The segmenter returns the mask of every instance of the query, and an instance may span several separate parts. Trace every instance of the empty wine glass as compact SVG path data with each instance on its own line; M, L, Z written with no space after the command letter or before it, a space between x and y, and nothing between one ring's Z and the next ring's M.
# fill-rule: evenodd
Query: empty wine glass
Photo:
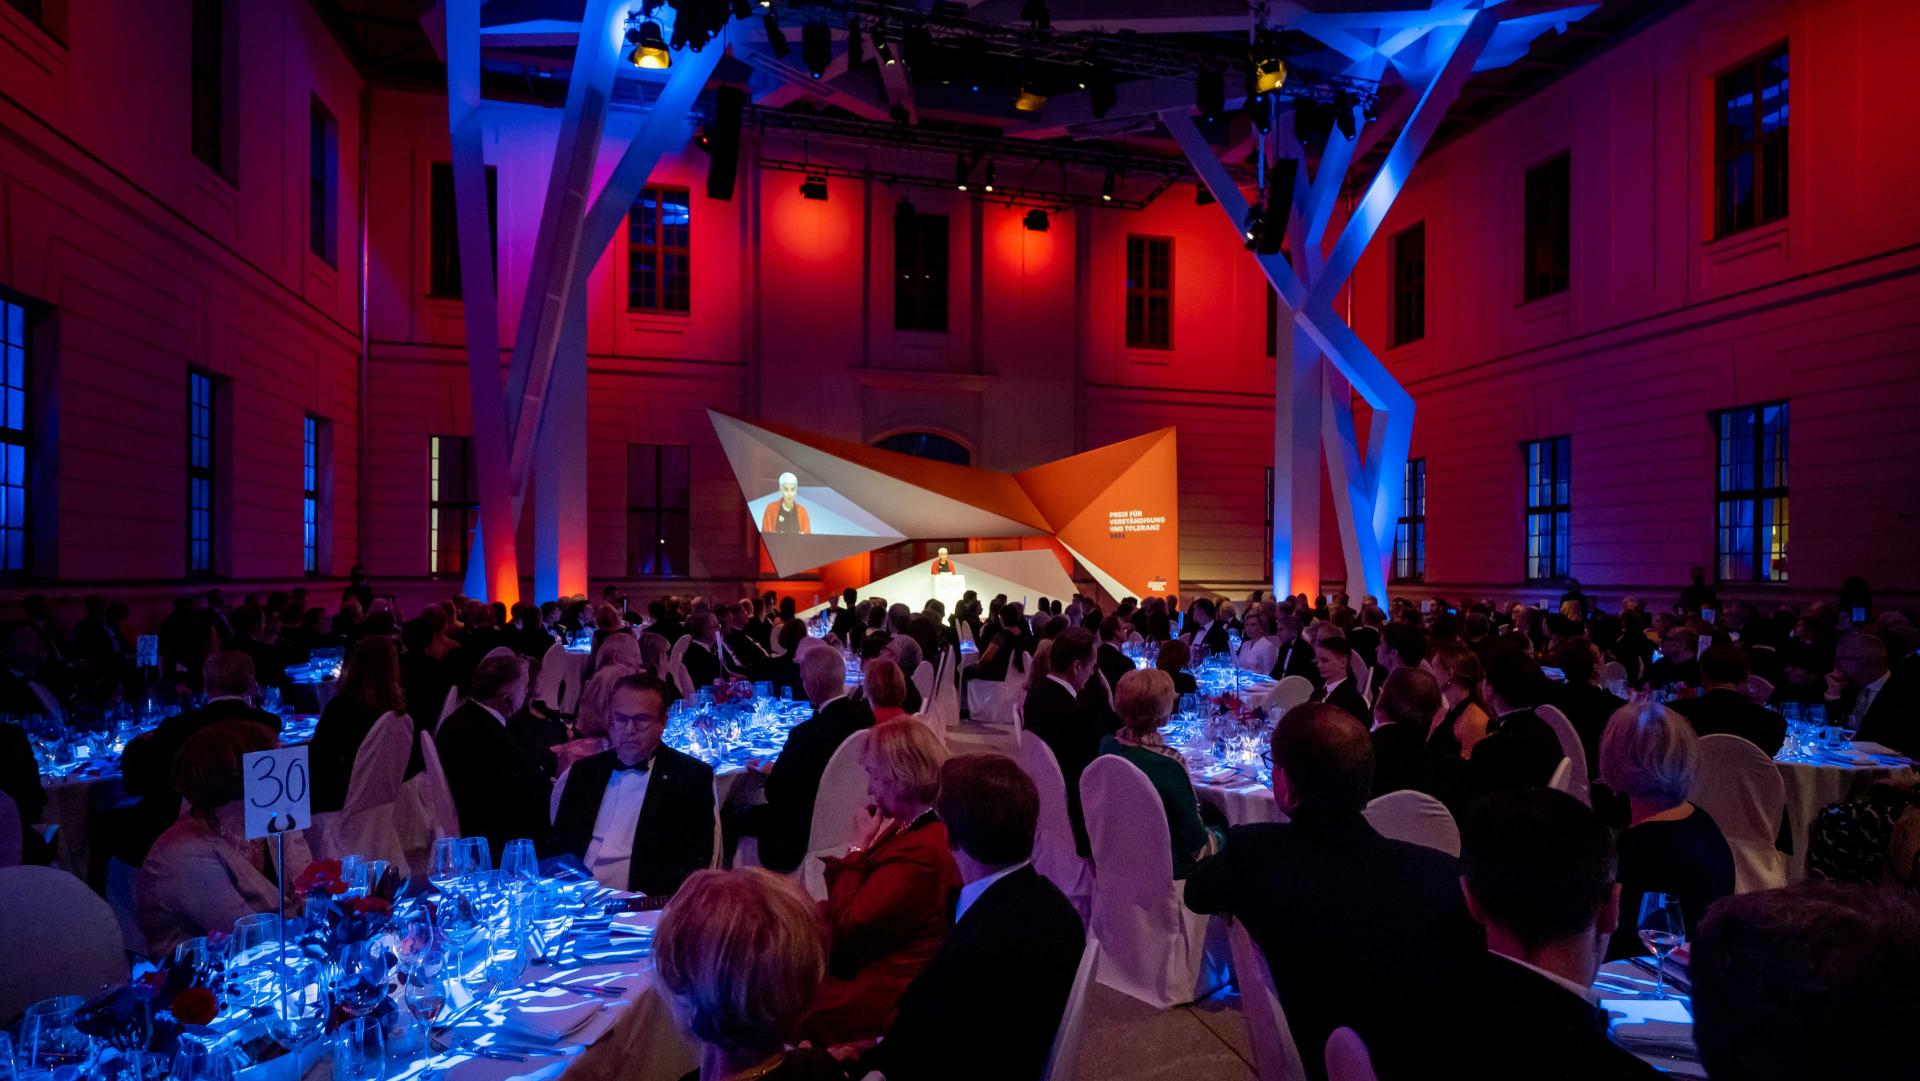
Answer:
M446 837L435 839L431 850L428 880L440 893L447 893L456 885L462 874L461 865L461 838Z
M1664 963L1668 955L1685 941L1685 924L1680 903L1675 896L1665 893L1649 892L1642 896L1638 920L1638 934L1643 944L1656 956L1656 983L1655 998L1664 998Z
M330 1007L323 972L318 961L296 955L286 960L277 971L267 1024L270 1034L285 1047L296 1050L321 1032L329 1016Z
M500 870L507 879L528 882L538 877L538 860L532 840L525 838L519 838L508 841L501 857Z
M222 1039L183 1034L179 1037L171 1074L175 1081L229 1081L233 1076L231 1059L222 1045Z
M377 938L343 945L338 951L333 984L333 1000L349 1017L362 1018L372 1013L389 992L389 956L384 942Z
M385 1075L385 1051L383 1018L357 1017L346 1021L335 1033L333 1039L333 1081L377 1081Z
M460 837L461 863L465 874L471 875L494 870L488 839L483 836Z

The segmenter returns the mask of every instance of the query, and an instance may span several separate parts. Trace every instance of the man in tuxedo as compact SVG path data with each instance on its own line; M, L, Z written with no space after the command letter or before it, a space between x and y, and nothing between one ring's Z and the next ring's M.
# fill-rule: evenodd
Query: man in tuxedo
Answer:
M1646 686L1657 689L1677 685L1700 687L1700 672L1697 654L1700 634L1688 626L1677 625L1668 628L1662 636L1660 645L1661 657L1647 667Z
M1275 619L1275 637L1278 643L1276 663L1269 674L1277 680L1289 675L1298 675L1318 685L1320 681L1313 646L1303 638L1301 621L1297 616L1283 613Z
M1078 627L1061 633L1054 641L1047 658L1049 673L1025 698L1023 713L1025 731L1046 743L1059 764L1067 791L1067 808L1077 848L1084 857L1091 852L1079 795L1080 774L1098 754L1101 738L1113 730L1082 696L1095 670L1092 635Z
M873 713L863 701L849 697L845 687L845 663L839 652L830 648L811 648L798 660L804 689L815 710L811 718L795 726L771 768L764 787L765 803L729 809L723 817L730 840L742 835L758 836L760 865L783 874L793 872L805 858L820 781L830 758L849 735L873 724Z
M722 657L722 648L714 616L710 612L703 611L692 614L687 623L687 636L690 640L681 660L695 688L709 687L728 671Z
M1096 665L1106 679L1109 686L1117 686L1120 678L1128 672L1135 670L1134 662L1121 650L1130 628L1117 616L1107 616L1099 625L1100 643L1096 653Z
M769 658L767 651L749 630L752 602L743 601L723 606L724 628L721 641L728 655L729 667L734 671L754 679L761 679Z
M1312 701L1322 701L1342 709L1357 720L1363 720L1370 716L1370 708L1352 678L1353 647L1347 639L1338 637L1326 637L1315 645L1315 665L1323 685L1313 696Z
M468 699L441 723L435 738L463 833L487 837L492 852L500 853L509 839L530 838L545 852L552 783L536 747L531 747L522 732L511 729L508 721L521 711L527 696L529 678L526 660L514 654L485 658L474 670Z
M1388 675L1378 693L1372 716L1374 724L1370 734L1375 760L1374 796L1410 788L1431 795L1452 807L1458 800L1467 763L1455 754L1436 751L1428 747L1427 738L1435 719L1446 709L1435 677L1421 668L1401 668Z
M1465 969L1457 1001L1471 1001L1497 1023L1483 1038L1449 1040L1444 1048L1422 1048L1429 1056L1437 1051L1454 1075L1498 1079L1551 1077L1568 1081L1650 1081L1663 1075L1608 1038L1608 1019L1590 988L1621 915L1614 846L1608 829L1588 807L1564 792L1535 788L1490 795L1470 811L1463 834L1463 890L1469 910L1485 929L1488 951Z
M1747 739L1772 757L1782 749L1786 735L1786 722L1782 716L1751 700L1745 691L1750 673L1744 649L1731 642L1720 642L1710 647L1701 657L1701 672L1706 690L1696 698L1673 703L1672 708L1690 722L1698 735L1731 734Z
M1492 715L1487 735L1473 746L1467 776L1468 793L1475 797L1493 792L1546 785L1564 756L1557 734L1533 710L1544 701L1547 680L1523 645L1503 640L1488 657L1481 685L1482 698Z
M1546 684L1547 703L1555 706L1566 716L1580 737L1590 771L1596 771L1599 758L1599 741L1612 714L1626 704L1625 700L1598 686L1596 682L1599 653L1593 642L1583 636L1567 638L1557 648L1553 656L1554 664L1563 674L1565 682Z
M1227 654L1231 648L1226 624L1217 620L1217 613L1214 601L1204 597L1194 601L1191 611L1191 622L1188 628L1192 644L1198 648L1204 648L1209 656L1218 656Z
M603 886L655 896L671 895L689 875L712 864L714 803L713 770L699 760L663 745L667 698L664 687L647 675L630 675L617 682L610 697L608 719L609 750L576 763L560 778L550 840L551 850L576 855Z
M770 683L774 694L778 696L784 690L791 690L793 697L803 697L805 692L798 663L797 653L801 645L809 639L805 622L797 619L791 619L782 623L776 633L776 641L781 651L778 656L770 656L759 678Z
M1266 958L1295 1039L1302 1050L1323 1048L1333 1028L1351 1026L1367 1041L1381 1076L1424 1076L1418 1067L1435 1048L1459 1038L1446 1033L1458 1003L1447 977L1483 949L1483 941L1462 903L1456 860L1438 850L1380 836L1362 814L1374 787L1372 745L1363 722L1326 703L1306 703L1283 714L1271 738L1274 799L1288 821L1236 826L1220 852L1198 863L1185 882L1184 904L1195 913L1232 915L1241 921ZM1302 1055L1310 1077L1325 1077L1322 1055L1310 1051Z
M860 1061L855 1077L877 1070L890 1081L1037 1081L1044 1068L1064 1013L1086 942L1083 922L1059 889L1035 872L1030 863L1040 802L1033 783L1012 760L1000 755L975 754L952 757L943 765L935 807L962 881L953 925L939 951L903 993L896 1020L884 1040Z
M1842 637L1835 647L1835 670L1826 676L1826 703L1830 724L1847 718L1858 728L1857 739L1882 744L1907 755L1920 755L1920 685L1912 664L1903 664L1901 673L1890 669L1886 641L1871 633L1855 632Z

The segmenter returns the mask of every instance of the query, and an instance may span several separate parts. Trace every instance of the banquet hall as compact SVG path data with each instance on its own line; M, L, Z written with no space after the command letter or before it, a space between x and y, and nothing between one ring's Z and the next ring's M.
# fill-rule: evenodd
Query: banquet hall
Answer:
M1920 120L1900 106L1920 4L1857 0L0 0L0 1081L496 1081L1300 1081L1890 1078L1913 1071L1899 1032L1920 1013L1920 256Z

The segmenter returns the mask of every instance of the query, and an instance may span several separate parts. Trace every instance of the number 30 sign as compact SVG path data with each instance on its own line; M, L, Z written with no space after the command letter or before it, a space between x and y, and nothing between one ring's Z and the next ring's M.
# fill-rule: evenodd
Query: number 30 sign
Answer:
M250 840L307 828L311 822L308 747L300 746L251 753L244 756L245 837Z

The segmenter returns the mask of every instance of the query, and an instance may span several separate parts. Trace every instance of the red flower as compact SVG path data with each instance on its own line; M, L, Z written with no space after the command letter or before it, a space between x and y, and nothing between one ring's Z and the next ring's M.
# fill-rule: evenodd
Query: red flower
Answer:
M295 877L294 888L296 893L304 896L322 889L331 896L345 892L347 886L341 879L341 863L337 860L317 860L312 862Z
M346 901L347 908L354 913L364 915L384 915L391 913L391 902L387 899L375 896L363 896Z
M202 987L189 987L176 994L168 1007L177 1020L187 1025L204 1025L209 1023L218 1015L218 1001L211 991Z

